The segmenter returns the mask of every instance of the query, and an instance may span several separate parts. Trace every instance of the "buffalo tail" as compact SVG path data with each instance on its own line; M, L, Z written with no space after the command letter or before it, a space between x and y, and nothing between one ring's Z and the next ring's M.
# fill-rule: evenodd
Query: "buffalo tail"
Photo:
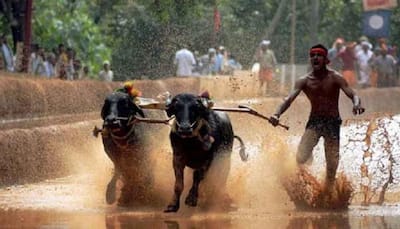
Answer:
M245 150L245 146L243 141L239 136L235 135L234 138L236 138L240 143L240 149L239 153L242 161L247 161L248 159L248 154L246 154Z

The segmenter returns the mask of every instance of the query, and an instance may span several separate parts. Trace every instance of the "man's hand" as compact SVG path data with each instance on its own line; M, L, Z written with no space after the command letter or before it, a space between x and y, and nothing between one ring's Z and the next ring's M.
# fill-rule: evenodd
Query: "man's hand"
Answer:
M365 108L361 107L361 105L357 105L359 106L353 106L353 114L355 115L359 115L365 112Z
M274 115L269 118L269 122L275 127L279 124L279 116L275 115Z

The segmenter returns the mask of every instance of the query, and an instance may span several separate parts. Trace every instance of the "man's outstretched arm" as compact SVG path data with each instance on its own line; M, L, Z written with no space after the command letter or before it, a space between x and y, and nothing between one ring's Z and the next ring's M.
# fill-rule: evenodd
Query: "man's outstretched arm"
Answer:
M277 126L279 123L279 119L282 114L289 108L292 103L300 93L302 89L303 81L304 80L300 80L296 82L295 87L291 92L284 100L284 102L280 105L278 107L276 111L273 116L270 117L270 121L269 121L273 126Z
M353 89L349 87L348 83L342 78L339 78L341 88L346 95L352 100L353 104L353 113L354 115L358 115L364 113L365 110L366 109L361 106L361 100L356 94Z

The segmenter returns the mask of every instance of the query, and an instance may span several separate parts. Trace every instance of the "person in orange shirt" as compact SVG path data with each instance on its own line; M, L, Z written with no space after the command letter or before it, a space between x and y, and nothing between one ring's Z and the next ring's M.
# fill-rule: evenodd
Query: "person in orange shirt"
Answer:
M353 87L357 85L357 77L355 69L355 66L357 59L354 52L354 48L356 44L355 42L348 42L345 49L337 55L340 57L343 63L342 72L342 74L344 78L347 82L350 87Z
M381 49L379 47L375 49L372 56L369 61L369 65L371 66L370 83L370 86L376 88L377 86L377 82L378 76L376 64L375 62L378 57L380 54Z

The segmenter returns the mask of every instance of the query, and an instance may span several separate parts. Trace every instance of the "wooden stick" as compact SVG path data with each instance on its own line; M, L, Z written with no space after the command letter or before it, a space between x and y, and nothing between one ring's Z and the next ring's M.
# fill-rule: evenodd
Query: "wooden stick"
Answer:
M218 111L235 112L244 113L248 113L264 119L270 121L270 118L267 117L259 113L255 110L252 108L248 106L243 105L239 105L239 108L230 108L214 107L211 109ZM287 130L289 129L289 126L279 123L278 122L278 126L282 127Z

